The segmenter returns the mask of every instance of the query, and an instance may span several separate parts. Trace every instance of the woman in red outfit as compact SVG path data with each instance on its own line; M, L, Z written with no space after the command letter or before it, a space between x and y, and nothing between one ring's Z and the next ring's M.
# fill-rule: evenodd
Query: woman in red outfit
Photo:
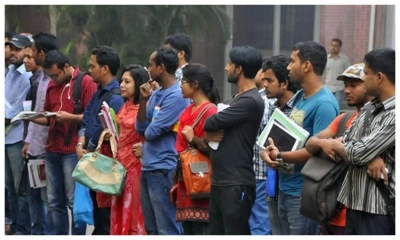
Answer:
M188 142L196 148L208 155L209 149L203 138L205 133L203 129L204 123L207 118L217 112L216 104L219 102L219 94L211 75L208 69L204 66L200 64L189 64L183 68L183 76L181 86L183 97L192 99L192 104L187 107L181 115L179 119L179 128L177 134L176 147L178 154L188 148ZM185 235L205 235L208 222L208 215L209 199L191 199L186 193L185 185L181 176L178 181L176 208L176 220L182 222L183 230ZM206 106L212 104L212 106L204 114L193 130L191 126L198 116Z
M146 234L145 232L140 201L140 182L141 164L140 160L141 152L136 145L141 144L145 141L140 135L136 133L135 126L136 118L139 107L139 100L140 94L139 87L150 79L146 70L141 65L129 65L123 70L120 82L121 96L126 99L125 104L116 116L119 129L119 140L117 150L117 160L120 161L127 171L123 195L119 197L112 195L111 204L111 216L110 235L142 235Z

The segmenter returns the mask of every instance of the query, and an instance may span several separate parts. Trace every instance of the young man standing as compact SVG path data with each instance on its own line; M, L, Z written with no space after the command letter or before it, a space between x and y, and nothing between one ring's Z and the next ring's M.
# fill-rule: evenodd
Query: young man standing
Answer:
M337 140L330 140L330 146L335 155L329 155L337 161L343 161L350 165L337 200L347 207L345 235L395 235L395 224L394 213L390 214L388 205L394 205L395 197L395 134L396 126L395 121L396 117L395 102L395 50L387 48L372 51L365 55L364 62L365 63L363 80L367 94L374 97L361 111L349 129L345 132L344 137ZM388 199L384 199L383 194L387 195Z
M263 85L268 99L274 99L270 103L269 112L267 113L267 119L270 119L274 111L278 108L285 114L289 116L293 106L294 96L298 89L296 83L289 80L289 72L287 69L290 59L282 55L278 55L270 58L263 65L264 76L263 81ZM283 235L284 233L279 214L279 186L275 193L275 197L271 197L267 196L269 220L273 235ZM286 173L294 171L294 164L287 164L291 168L287 169L278 166L278 175L279 177L279 172ZM278 177L275 181L279 181Z
M254 79L262 64L261 54L254 48L249 46L239 46L232 49L229 54L229 61L225 69L228 76L228 82L238 85L238 93L225 103L228 107L207 119L204 125L204 129L206 133L205 141L219 141L219 146L217 150L211 150L210 157L213 169L210 198L209 215L209 235L251 235L249 221L256 196L256 181L253 166L253 149L265 108L264 102L258 91Z
M291 55L291 60L288 66L289 74L291 81L298 81L301 85L302 89L296 93L290 118L307 131L313 136L326 128L339 113L339 108L336 100L330 90L325 87L321 77L326 64L326 52L324 47L314 41L296 43ZM285 235L316 235L319 229L319 225L300 214L300 200L302 185L304 178L300 173L305 163L312 155L305 148L295 151L289 151L281 152L275 146L272 140L266 150L261 153L261 157L271 169L279 166L277 159L285 163L295 163L294 173L279 173L279 214Z
M342 42L339 38L335 38L331 40L330 47L330 52L327 57L328 57L325 69L323 76L324 81L329 90L333 93L338 103L340 107L344 100L344 85L339 82L335 78L350 66L350 62L347 56L339 52L342 46Z
M53 223L54 235L68 235L70 231L67 208L73 210L75 183L72 177L72 173L78 161L75 151L75 146L78 141L78 130L75 126L72 133L69 144L65 140L68 135L70 124L78 124L82 122L83 112L95 90L96 86L90 76L84 76L81 83L81 95L80 100L82 112L78 114L74 113L74 106L73 91L80 68L72 68L69 60L64 54L57 50L52 50L47 53L43 61L43 69L45 73L51 80L48 85L44 106L43 110L58 113L53 117L48 118L43 117L32 120L32 122L49 127L48 138L46 148L46 183L48 203ZM72 230L72 235L85 235L86 226L76 228L72 220L73 225Z
M86 152L92 152L96 149L101 132L104 130L98 115L101 109L101 106L104 100L115 112L117 114L124 104L124 100L120 94L120 88L118 80L115 77L120 66L120 60L118 55L112 47L104 46L100 46L92 49L92 54L90 60L90 65L89 72L94 82L98 84L97 89L84 111L82 123L79 132L79 139L76 145L76 153L79 160ZM93 207L94 229L92 235L110 235L110 204L108 195L100 193L90 190L90 195L93 202Z
M10 49L10 63L8 72L5 79L5 99L9 106L5 113L5 125L6 129L5 134L5 185L8 191L8 196L10 211L10 215L12 222L10 226L10 230L8 234L12 234L25 235L30 234L31 229L31 225L29 213L29 207L24 196L18 196L17 191L20 185L24 163L21 151L23 147L23 139L24 125L22 121L18 121L11 124L11 119L16 116L19 112L23 111L23 103L30 88L30 78L32 74L26 71L23 61L25 47L31 45L31 41L27 36L21 35L14 35L6 44Z
M192 53L192 45L191 40L189 35L181 33L175 33L177 34L170 35L165 39L164 43L166 47L170 47L174 49L178 52L178 58L179 60L178 67L175 73L178 82L181 83L182 77L182 71L183 67L187 65L190 62Z
M362 79L365 64L361 63L350 66L347 70L337 77L337 81L344 81L345 90L344 88L347 104L347 105L352 107L355 106L357 111L356 111L350 116L345 124L345 129L349 128L354 120L358 115L362 107L371 100L370 96L366 95L364 83ZM339 123L346 114L341 114L325 129L316 135L312 137L307 141L306 146L307 151L313 154L317 153L322 150L327 154L329 154L330 146L330 139L334 139L337 134ZM346 224L346 208L344 205L340 210L339 214L328 223L321 225L321 231L322 235L344 235L344 232Z
M175 221L175 206L170 202L169 193L172 186L172 177L177 165L178 154L175 147L176 135L175 126L181 113L188 106L189 101L183 98L179 83L175 76L175 72L178 66L178 54L173 48L163 47L149 57L149 66L148 70L152 80L157 81L161 88L154 91L150 83L143 84L140 88L141 97L139 110L136 123L136 129L138 133L144 137L145 141L143 148L141 182L141 201L146 232L150 235L180 235L182 232L181 225Z

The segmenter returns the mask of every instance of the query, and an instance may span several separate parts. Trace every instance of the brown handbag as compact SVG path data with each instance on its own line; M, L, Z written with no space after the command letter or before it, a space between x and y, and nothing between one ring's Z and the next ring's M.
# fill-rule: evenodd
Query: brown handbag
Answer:
M180 157L183 179L187 193L191 198L205 198L209 197L210 192L211 188L211 175L212 171L210 159L193 146L188 143L188 149L179 153L179 159ZM208 104L200 113L196 119L192 126L193 130L207 110L216 106L213 104Z

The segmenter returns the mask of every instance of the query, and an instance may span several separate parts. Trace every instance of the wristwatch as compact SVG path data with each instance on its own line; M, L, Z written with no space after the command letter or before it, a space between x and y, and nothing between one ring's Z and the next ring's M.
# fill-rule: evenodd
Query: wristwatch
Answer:
M77 143L77 145L75 147L76 150L79 146L83 146L83 143Z
M278 161L278 162L283 164L282 153L283 152L278 152L277 154L276 161Z

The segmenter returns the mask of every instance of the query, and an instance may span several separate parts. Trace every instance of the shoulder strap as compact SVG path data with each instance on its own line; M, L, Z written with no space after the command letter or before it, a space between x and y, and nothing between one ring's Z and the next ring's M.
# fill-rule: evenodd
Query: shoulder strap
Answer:
M216 107L215 104L211 103L210 103L206 105L199 114L196 119L192 125L192 128L193 130L203 116L210 108L215 107Z
M352 111L350 112L346 112L339 122L337 131L336 136L336 137L340 137L343 136L344 132L345 132L345 128L346 124L350 118L354 113L356 111Z
M97 112L98 114L101 110L101 107L103 102L105 101L107 103L110 98L114 95L120 95L120 88L115 88L111 90L104 95L100 103L100 106Z
M82 84L82 80L84 76L86 73L80 71L77 76L73 87L73 103L74 105L73 114L80 114L81 112L81 96ZM69 146L73 131L74 131L77 125L74 121L69 124L67 136L64 139L64 146Z
M390 197L390 193L388 189L385 185L383 181L384 180L381 180L377 182L377 186L387 206L391 206L395 205L392 203L394 202Z

